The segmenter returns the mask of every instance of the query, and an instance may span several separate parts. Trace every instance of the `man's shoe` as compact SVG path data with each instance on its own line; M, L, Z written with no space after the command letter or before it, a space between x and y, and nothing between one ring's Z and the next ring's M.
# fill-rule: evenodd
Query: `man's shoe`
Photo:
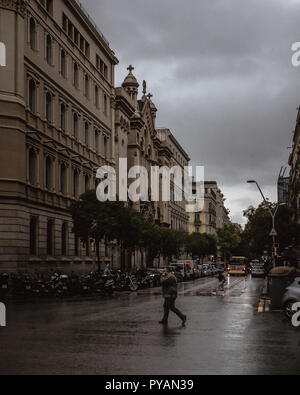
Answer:
M187 319L187 316L183 316L185 317L182 319L182 326L186 326L185 325Z

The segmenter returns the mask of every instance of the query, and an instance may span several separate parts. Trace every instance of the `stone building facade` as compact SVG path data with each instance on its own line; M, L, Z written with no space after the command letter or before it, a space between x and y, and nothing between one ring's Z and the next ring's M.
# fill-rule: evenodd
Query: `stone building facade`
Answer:
M187 166L190 159L169 129L156 128L156 119L157 109L152 100L153 95L147 92L147 84L143 80L142 94L139 100L139 87L140 85L133 74L134 67L130 66L128 68L129 72L124 81L121 87L116 88L116 101L115 109L116 125L115 129L116 137L115 150L116 148L117 178L120 173L119 162L118 158L127 158L127 164L128 170L134 166L143 166L147 171L149 183L149 202L140 202L133 203L129 202L137 211L142 212L148 220L160 226L176 230L184 231L188 231L188 216L185 210L186 201L178 202L174 202L174 180L171 178L170 186L171 200L167 202L163 202L161 198L156 202L151 200L151 167L156 166L160 167L165 166L169 168L176 166L180 166L184 172L184 166ZM145 257L138 250L126 265L126 269L146 264ZM158 266L164 263L160 260L156 260L155 265ZM161 179L159 185L160 191L162 190Z
M294 219L300 224L300 108L299 108L297 116L295 129L293 139L292 147L292 151L290 155L288 163L290 167L289 188L289 202L291 206L294 210Z
M216 235L216 229L223 228L226 224L230 224L229 213L225 206L225 200L223 195L220 189L215 181L204 181L204 205L202 211L197 213L190 213L189 218L189 233L205 233L213 235ZM194 183L194 187L196 188L196 183Z
M75 0L61 1L42 0L22 1L12 1L0 0L0 41L5 43L7 51L7 66L0 68L0 153L0 270L10 270L28 268L38 268L47 262L53 266L88 269L92 261L88 242L85 246L77 240L72 232L72 224L68 207L82 192L95 187L95 170L103 164L115 164L114 68L118 62L106 39L81 7Z
M183 188L184 184L184 180L182 180L182 187L176 186L173 179L171 179L171 199L169 203L165 203L161 202L160 212L164 214L163 222L168 224L171 229L184 232L188 232L189 215L186 211L186 202ZM170 130L165 128L158 128L157 130L161 145L159 159L159 166L166 166L170 169L174 167L178 167L181 168L182 175L184 176L185 168L188 166L190 159L189 157ZM182 201L175 201L174 196L174 192L177 187L181 190L177 191L182 195Z

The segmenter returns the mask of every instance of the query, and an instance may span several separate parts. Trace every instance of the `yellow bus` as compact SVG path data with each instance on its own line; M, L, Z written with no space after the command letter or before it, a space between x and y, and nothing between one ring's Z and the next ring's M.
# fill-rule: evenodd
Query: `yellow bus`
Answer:
M246 276L248 273L247 258L242 256L233 256L232 258L231 256L230 262L228 266L228 274L233 275L242 275Z

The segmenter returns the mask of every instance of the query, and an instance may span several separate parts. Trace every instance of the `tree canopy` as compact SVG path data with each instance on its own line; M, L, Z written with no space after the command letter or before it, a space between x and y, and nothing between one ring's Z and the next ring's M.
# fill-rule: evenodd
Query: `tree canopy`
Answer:
M225 225L224 228L217 229L217 236L219 249L220 253L224 256L225 259L229 258L241 243L241 236L235 226L230 224L231 225Z
M147 265L151 266L155 258L160 254L171 260L174 257L178 257L184 244L184 233L166 228L162 228L149 221L140 213L131 207L127 207L121 202L99 202L93 189L80 196L78 200L72 204L71 209L74 225L74 233L85 243L90 239L94 239L97 248L101 240L112 241L117 241L121 248L121 253L129 253L137 249L145 251L147 259ZM99 260L99 250L97 250L98 262Z
M273 241L270 232L272 228L272 218L267 207L266 203L262 203L257 209L251 207L244 212L244 216L248 219L243 236L244 242L248 244L251 256L261 256L265 250L271 253ZM275 221L275 228L278 234L276 237L276 243L279 243L279 251L283 251L287 247L291 245L299 245L300 241L300 225L293 221L293 212L291 208L287 206L279 206ZM276 207L276 203L267 203L270 209L274 211Z

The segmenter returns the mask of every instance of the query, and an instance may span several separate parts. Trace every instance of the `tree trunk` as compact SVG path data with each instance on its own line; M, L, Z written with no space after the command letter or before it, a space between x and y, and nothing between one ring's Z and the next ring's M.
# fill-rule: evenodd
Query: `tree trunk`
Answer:
M120 247L121 257L121 271L124 272L126 267L126 262L125 251L123 243L122 242Z

